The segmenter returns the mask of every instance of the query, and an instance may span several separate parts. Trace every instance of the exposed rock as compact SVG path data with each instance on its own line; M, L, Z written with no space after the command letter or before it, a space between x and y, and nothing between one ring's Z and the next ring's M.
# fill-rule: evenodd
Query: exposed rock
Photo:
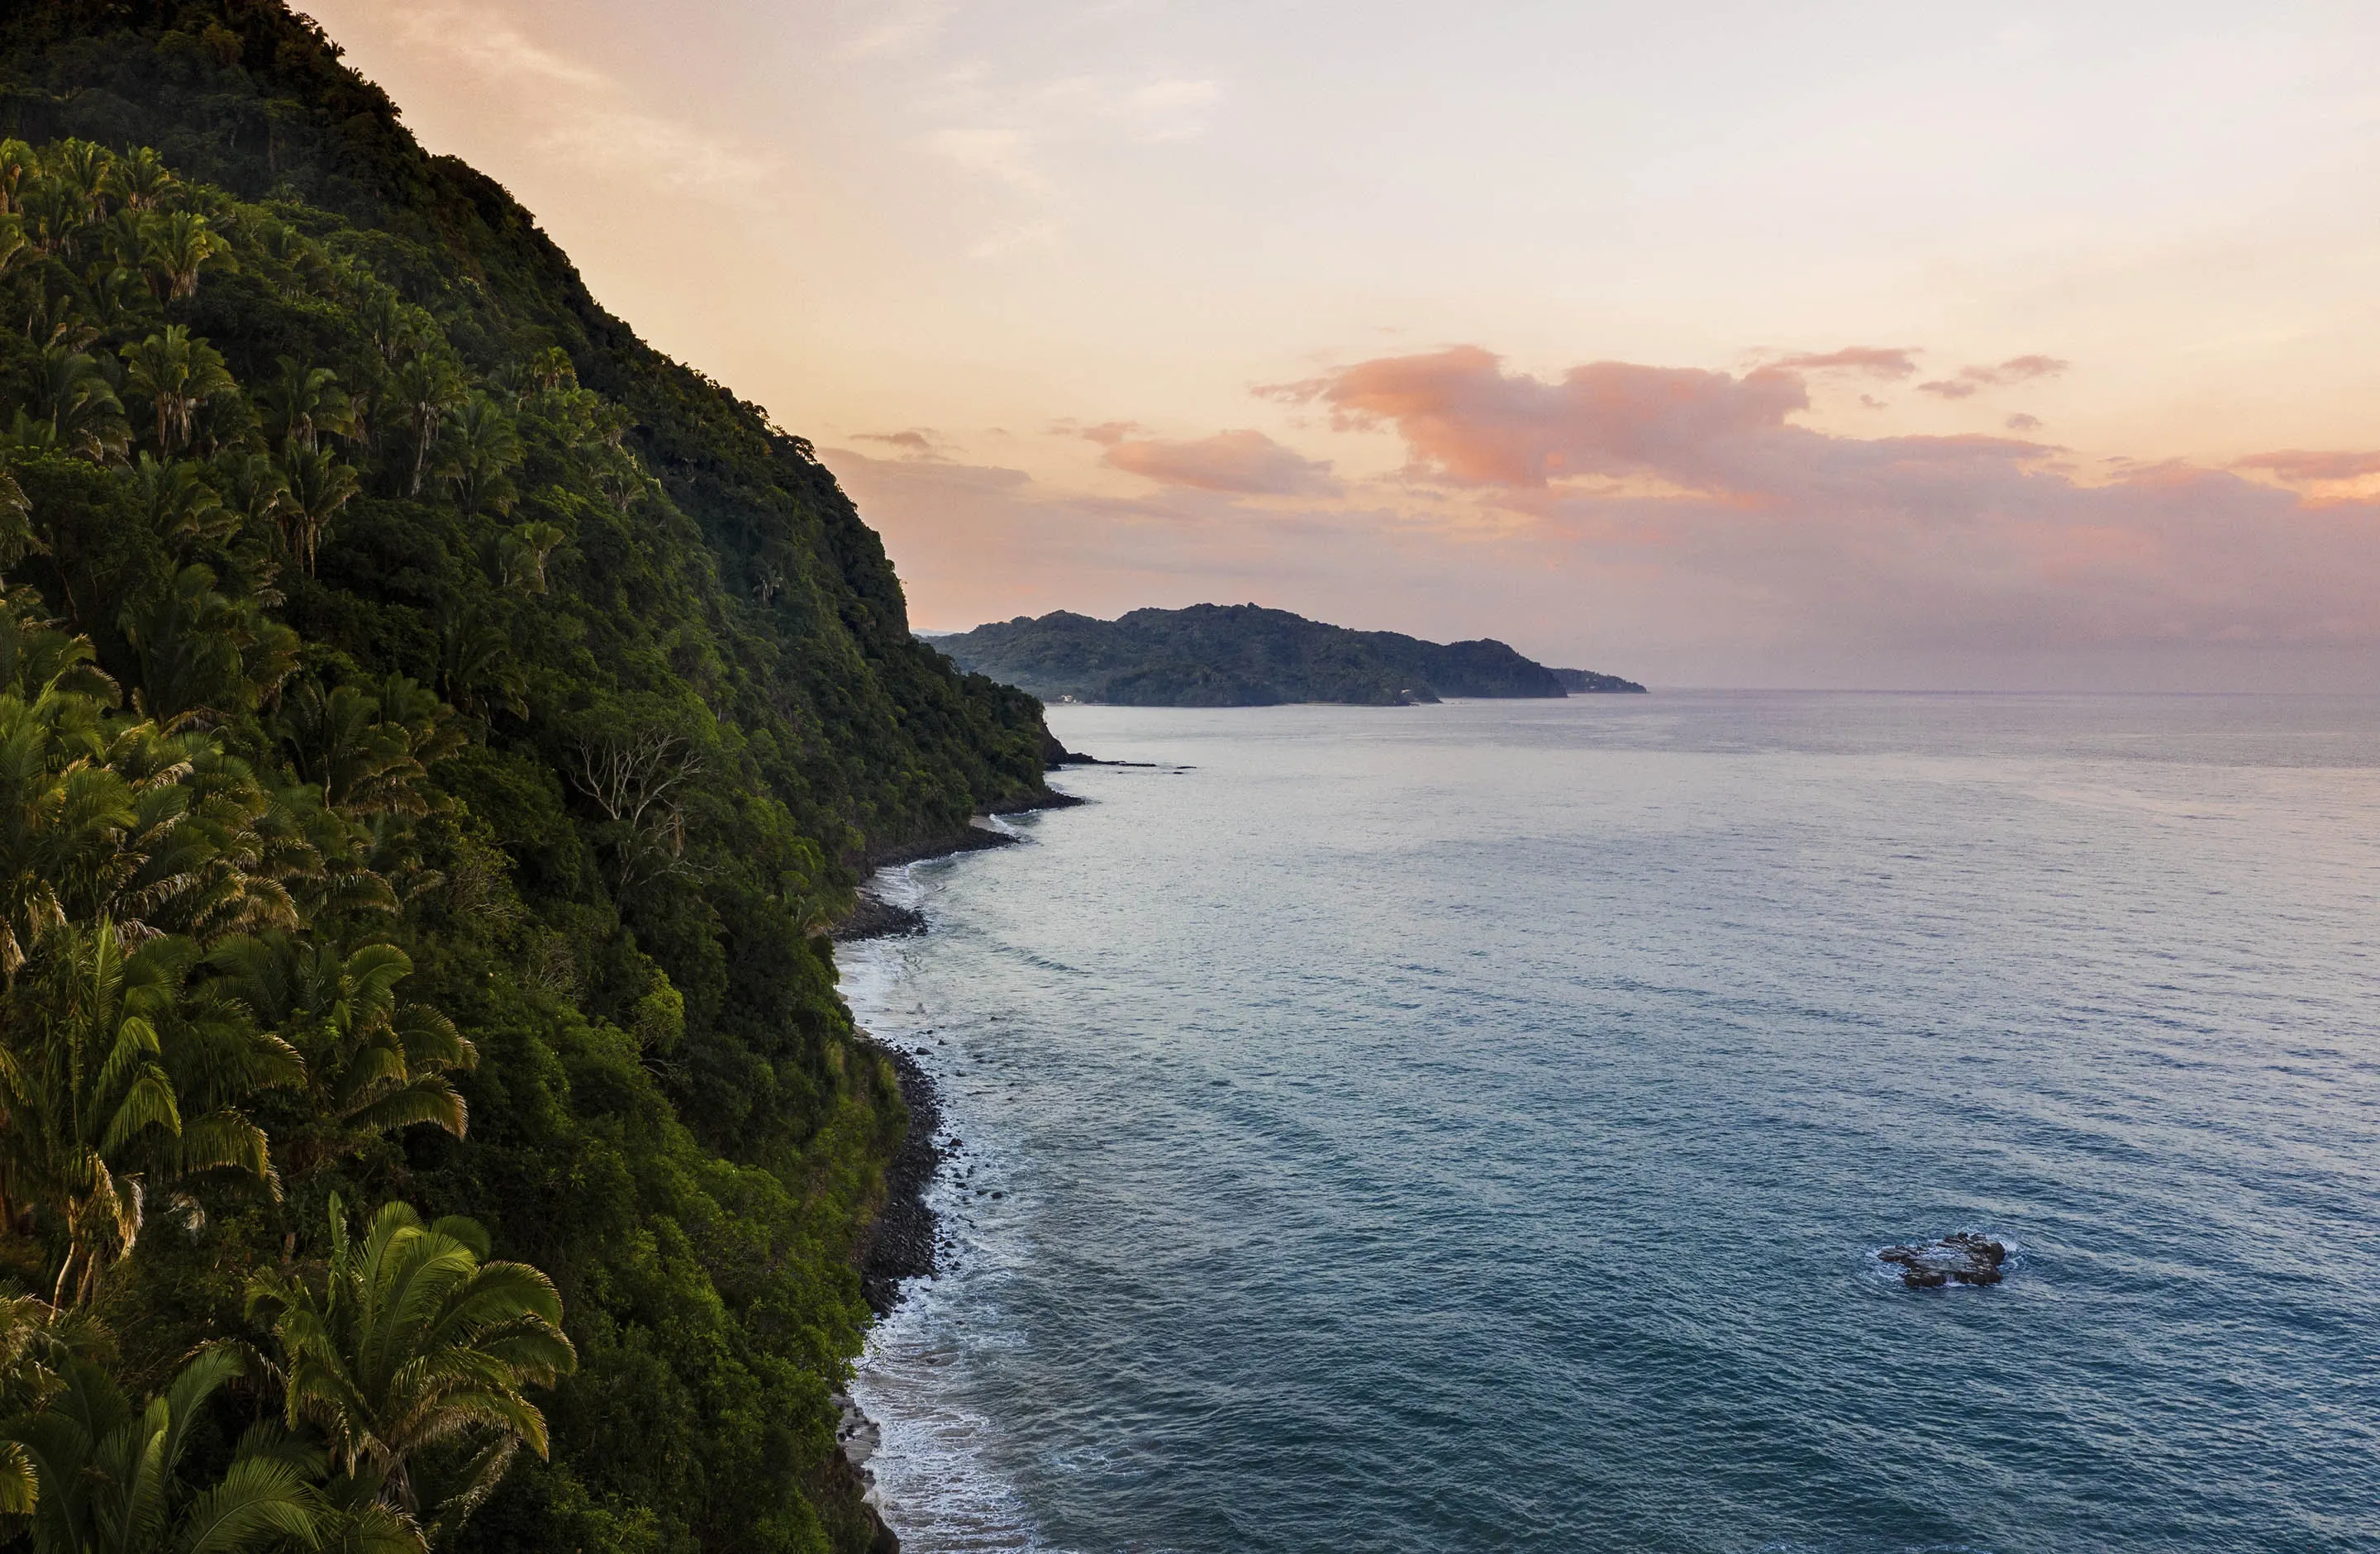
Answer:
M896 1048L882 1049L895 1070L909 1120L902 1147L885 1172L886 1201L872 1222L860 1257L863 1296L879 1317L889 1313L898 1299L903 1280L936 1275L937 1226L924 1196L943 1157L934 1139L941 1117L931 1078L913 1057Z
M1877 1253L1878 1259L1900 1268L1903 1283L1912 1289L1936 1289L1951 1282L1971 1285L1992 1285L2001 1281L2008 1251L2003 1244L1972 1232L1959 1232L1932 1243L1889 1246Z
M927 918L917 909L888 903L862 891L853 912L835 925L831 933L835 941L845 942L880 937L921 935L928 931Z

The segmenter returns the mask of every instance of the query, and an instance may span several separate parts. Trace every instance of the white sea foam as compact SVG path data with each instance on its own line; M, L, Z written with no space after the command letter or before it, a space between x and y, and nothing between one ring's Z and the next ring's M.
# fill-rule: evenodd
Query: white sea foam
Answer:
M945 1165L927 1194L941 1239L940 1279L908 1281L900 1306L873 1328L848 1391L880 1436L868 1466L873 1484L868 1495L912 1554L972 1554L976 1551L1052 1550L1017 1491L996 1466L996 1426L963 1401L971 1329L989 1316L983 1296L966 1294L974 1275L1005 1259L997 1237L1001 1217L987 1216L982 1200L967 1203L953 1163L980 1184L1002 1177L1000 1150L967 1106L967 1088L951 1075L948 1050L935 1047L907 973L910 940L895 937L841 945L836 954L842 990L858 1024L880 1040L912 1051L937 1083L944 1130L967 1140L964 1158ZM915 864L880 870L867 889L888 904L924 912L931 891Z

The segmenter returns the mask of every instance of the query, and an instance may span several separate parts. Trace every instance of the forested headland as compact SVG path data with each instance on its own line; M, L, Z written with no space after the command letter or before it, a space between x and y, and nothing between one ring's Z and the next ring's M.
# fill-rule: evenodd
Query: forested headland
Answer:
M849 1549L877 1536L834 1446L831 1404L867 1320L853 1259L904 1123L893 1076L836 998L828 938L870 858L960 832L974 811L1033 802L1050 747L1037 705L916 643L884 551L805 442L602 312L563 255L494 182L417 146L390 102L280 0L19 0L0 20L0 1535L42 1549Z
M1353 630L1261 606L1201 604L1176 610L1141 609L1109 621L1063 611L981 625L968 632L931 639L955 663L1044 699L1150 706L1260 706L1306 702L1390 706L1454 698L1527 698L1645 690L1642 685L1597 672L1547 667L1491 637L1440 645L1394 632Z

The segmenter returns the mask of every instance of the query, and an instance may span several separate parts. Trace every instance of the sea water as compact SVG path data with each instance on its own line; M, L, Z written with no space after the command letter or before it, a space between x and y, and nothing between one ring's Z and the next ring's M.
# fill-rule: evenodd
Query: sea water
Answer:
M946 1266L877 1330L855 1390L882 1427L879 1498L909 1550L2333 1550L2380 1545L2380 699L1674 694L1394 709L1054 710L1066 745L1144 766L1073 769L1058 781L1090 803L1014 821L1024 844L914 867L885 884L924 908L931 933L846 948L844 987L864 1022L940 1078L954 1161L935 1188ZM1999 1286L1909 1291L1876 1251L1969 1229L2012 1249Z

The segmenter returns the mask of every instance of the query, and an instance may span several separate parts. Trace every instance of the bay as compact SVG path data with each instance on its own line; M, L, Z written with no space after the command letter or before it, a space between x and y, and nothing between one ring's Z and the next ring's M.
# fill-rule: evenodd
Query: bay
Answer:
M1091 803L1014 821L1025 844L913 867L886 883L927 912L931 934L845 947L845 990L864 1023L936 1074L960 1148L938 1187L948 1266L879 1329L855 1390L885 1431L875 1469L887 1514L910 1549L2343 1549L2380 1548L2380 1049L2373 938L2380 895L2380 698L1700 694L1396 709L1051 710L1068 747L1153 766L1071 769L1059 782ZM1875 1251L1966 1228L2010 1244L2010 1277L1991 1289L1904 1290Z

